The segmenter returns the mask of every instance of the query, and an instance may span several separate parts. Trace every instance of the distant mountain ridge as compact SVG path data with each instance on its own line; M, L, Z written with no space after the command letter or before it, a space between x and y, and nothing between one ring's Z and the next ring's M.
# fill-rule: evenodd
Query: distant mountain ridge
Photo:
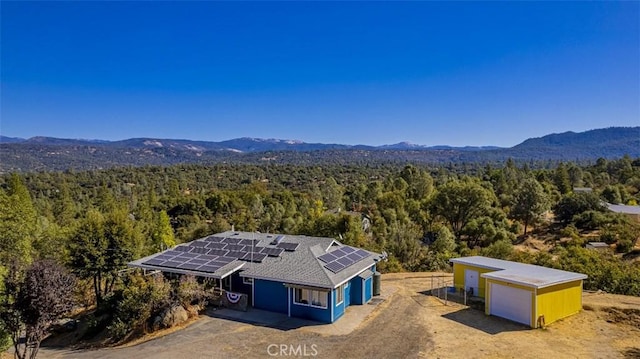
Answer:
M510 158L521 161L559 160L594 160L598 158L617 158L627 155L640 158L640 126L634 127L613 127L577 133L569 132L528 139L511 148L488 146L477 147L427 146L411 144L406 142L380 146L310 143L294 140L266 139L246 137L217 142L178 139L136 138L117 141L66 139L39 136L26 139L0 136L0 172L105 168L115 166L167 165L179 163L214 163L223 161L245 163L262 163L266 162L307 164L326 163L355 164L360 163L426 163L431 164L458 163L499 162Z
M194 151L225 150L239 152L294 151L311 151L332 149L337 150L351 149L370 150L451 150L468 151L500 149L496 146L483 146L479 147L473 146L458 147L442 145L434 146L417 145L406 142L402 142L395 144L378 146L311 143L295 140L268 139L245 137L222 141L200 141L180 139L136 138L114 141L100 140L68 139L40 136L32 137L28 139L0 136L0 143L25 143L57 146L58 145L80 146L85 145L125 148L125 147L136 148L170 148Z

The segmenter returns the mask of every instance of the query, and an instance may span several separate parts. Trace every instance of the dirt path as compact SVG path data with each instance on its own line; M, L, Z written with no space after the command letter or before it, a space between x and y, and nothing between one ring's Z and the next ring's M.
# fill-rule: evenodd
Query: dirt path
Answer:
M332 349L327 357L334 358L416 358L421 357L433 345L423 317L417 303L407 296L403 289L400 289L393 298L375 313L376 317L368 320L348 336L342 337L329 337L325 338Z

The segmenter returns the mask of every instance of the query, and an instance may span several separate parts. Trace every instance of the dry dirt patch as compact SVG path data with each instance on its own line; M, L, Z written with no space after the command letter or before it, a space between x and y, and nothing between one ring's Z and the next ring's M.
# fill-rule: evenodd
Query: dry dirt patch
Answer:
M640 310L640 298L599 293L585 293L584 305L591 310L585 310L576 315L551 324L545 329L533 329L495 317L487 316L480 310L470 309L460 304L450 303L446 307L441 300L427 295L430 283L430 274L407 273L404 277L398 273L383 278L383 284L388 281L403 288L405 295L410 295L418 302L433 343L433 348L425 353L425 357L434 358L539 358L543 357L556 358L622 358L631 357L640 351L640 329L638 325Z

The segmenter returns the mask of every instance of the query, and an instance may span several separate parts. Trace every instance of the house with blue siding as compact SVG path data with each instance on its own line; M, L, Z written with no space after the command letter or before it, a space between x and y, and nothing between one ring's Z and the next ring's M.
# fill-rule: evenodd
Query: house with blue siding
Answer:
M226 292L246 296L250 307L286 314L290 316L328 323L332 323L342 317L350 305L362 305L369 302L373 295L373 278L378 261L385 259L383 255L343 244L332 238L295 235L268 234L247 232L227 231L196 240L129 263L130 267L211 278Z

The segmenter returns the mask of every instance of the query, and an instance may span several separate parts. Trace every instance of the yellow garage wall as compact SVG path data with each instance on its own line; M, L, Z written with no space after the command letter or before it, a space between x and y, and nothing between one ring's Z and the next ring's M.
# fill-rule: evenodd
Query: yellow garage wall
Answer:
M531 308L530 323L533 323L532 327L536 328L535 324L536 322L535 315L536 301L534 288L516 284L509 283L493 279L486 279L487 283L489 287L486 292L485 305L485 314L490 315L490 286L493 284L498 284L503 286L512 287L532 292L531 293L532 298L531 303Z
M464 284L465 274L465 269L469 269L477 271L480 274L490 272L496 271L496 269L490 269L478 267L473 266L464 264L454 263L453 270L454 268L454 286L459 290L466 288ZM478 283L479 291L476 295L480 297L485 297L485 278L479 277Z
M538 317L544 315L545 324L549 324L566 317L578 313L582 308L582 280L570 282L549 287L543 288L537 290L537 307Z

